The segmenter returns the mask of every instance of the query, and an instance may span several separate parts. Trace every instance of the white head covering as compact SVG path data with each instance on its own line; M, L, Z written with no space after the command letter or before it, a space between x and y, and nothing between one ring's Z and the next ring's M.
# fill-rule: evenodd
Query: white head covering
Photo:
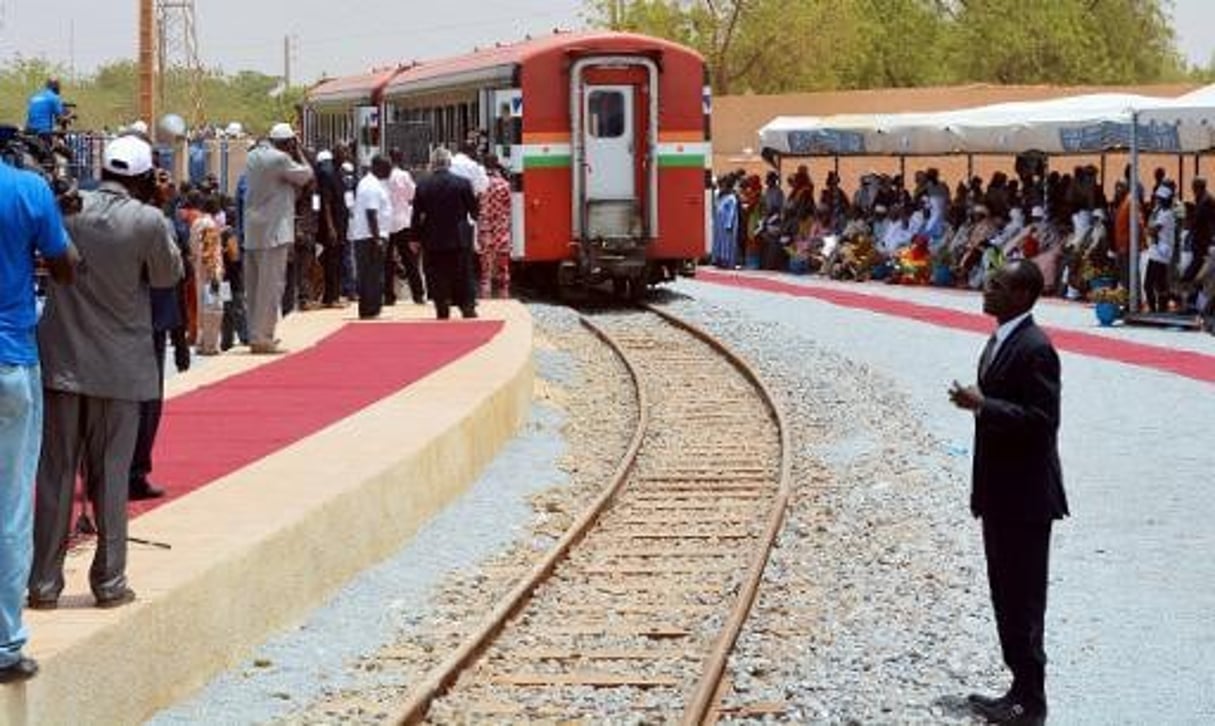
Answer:
M290 124L281 122L274 125L269 132L269 139L279 141L289 140L295 138L295 133Z
M102 166L105 170L117 175L127 177L133 177L145 174L153 169L152 151L150 145L142 139L133 135L119 137L108 143L103 152Z

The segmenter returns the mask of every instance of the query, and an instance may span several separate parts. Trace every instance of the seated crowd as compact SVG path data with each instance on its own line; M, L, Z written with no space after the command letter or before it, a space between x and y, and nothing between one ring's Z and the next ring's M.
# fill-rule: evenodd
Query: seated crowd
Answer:
M817 196L807 167L801 165L782 190L779 174L769 171L765 181L739 170L718 179L714 216L713 264L724 268L747 267L820 274L835 279L981 288L989 275L1011 259L1032 259L1043 272L1047 293L1080 300L1101 287L1127 287L1130 271L1131 227L1130 170L1116 183L1112 200L1107 198L1095 166L1080 166L1070 174L1046 173L1030 159L1020 159L1014 179L999 171L985 184L979 176L958 184L952 192L934 167L917 172L909 188L900 175L865 174L851 196L842 189L838 175L830 172ZM1187 201L1161 168L1149 196L1138 184L1143 285L1146 311L1215 314L1215 265L1207 262L1215 226L1215 204L1202 177L1191 181L1192 198Z

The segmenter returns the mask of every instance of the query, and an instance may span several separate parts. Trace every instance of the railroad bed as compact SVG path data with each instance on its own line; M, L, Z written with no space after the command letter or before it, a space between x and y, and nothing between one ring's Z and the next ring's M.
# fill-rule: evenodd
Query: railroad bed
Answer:
M600 499L573 526L545 560L500 603L473 636L413 690L397 718L405 722L526 722L538 719L587 719L599 722L698 722L712 714L725 662L752 601L788 499L789 449L784 417L752 370L707 335L656 311L603 314L582 322L616 351L633 377L640 414L631 446Z

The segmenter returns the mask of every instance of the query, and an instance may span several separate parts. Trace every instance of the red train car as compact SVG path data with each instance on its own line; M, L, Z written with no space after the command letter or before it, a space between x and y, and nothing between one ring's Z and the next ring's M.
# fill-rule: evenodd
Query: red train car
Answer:
M640 35L608 32L562 33L484 49L462 56L414 65L397 71L385 82L380 76L362 77L368 91L359 98L378 99L381 148L400 147L414 164L423 165L431 149L442 144L454 149L474 138L484 151L494 151L510 171L513 191L512 256L526 277L555 280L562 284L592 284L608 281L631 294L680 274L690 274L710 243L711 190L710 99L703 60L695 51L671 42ZM305 101L305 116L317 112L325 98L318 94Z

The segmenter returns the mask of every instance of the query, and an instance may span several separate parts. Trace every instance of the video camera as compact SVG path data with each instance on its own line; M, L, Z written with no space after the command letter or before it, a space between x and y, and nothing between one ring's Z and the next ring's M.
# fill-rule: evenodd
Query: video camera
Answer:
M81 203L76 182L67 171L67 164L60 161L55 147L49 147L35 135L28 134L15 127L0 125L0 163L35 173L44 179L54 194L64 215L69 215L79 211Z

